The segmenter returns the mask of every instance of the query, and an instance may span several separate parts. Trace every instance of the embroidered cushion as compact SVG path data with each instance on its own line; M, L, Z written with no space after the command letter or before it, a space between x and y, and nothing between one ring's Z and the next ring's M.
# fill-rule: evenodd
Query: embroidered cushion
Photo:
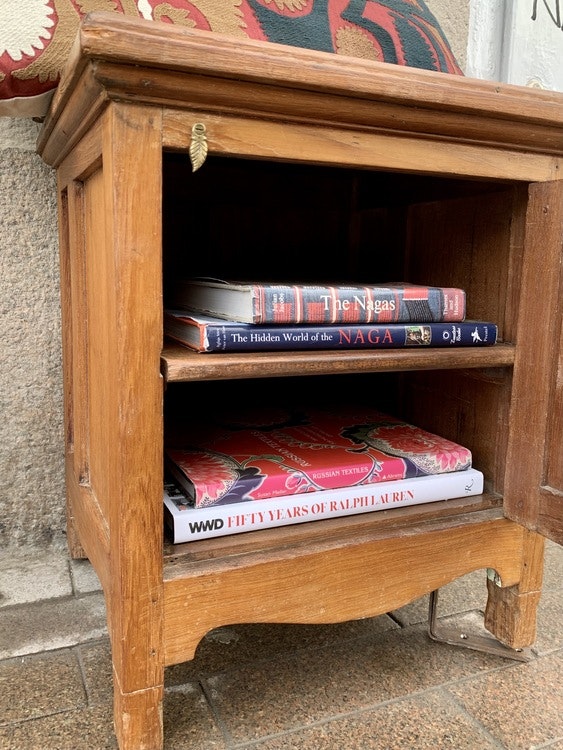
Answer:
M0 27L0 115L41 117L45 115L50 97L57 84L80 20L88 12L94 10L114 11L132 16L261 40L450 73L463 74L436 19L422 0L208 0L55 0L1 0Z

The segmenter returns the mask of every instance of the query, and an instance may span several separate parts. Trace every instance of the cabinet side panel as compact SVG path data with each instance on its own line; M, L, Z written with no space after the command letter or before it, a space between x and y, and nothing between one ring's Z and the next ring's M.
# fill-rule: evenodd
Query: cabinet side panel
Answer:
M502 493L506 459L507 444L506 439L510 414L511 372L507 369L487 369L461 372L435 371L404 374L402 402L406 418L419 425L468 447L472 452L473 466L485 474L486 486L489 491Z
M84 182L84 224L85 260L87 283L86 304L88 327L88 347L86 367L88 372L89 394L89 413L86 422L89 431L90 461L89 471L91 487L105 518L109 520L111 489L111 455L117 448L110 432L112 422L111 411L114 407L111 392L112 384L115 376L109 351L108 326L115 317L114 270L104 241L106 221L104 194L103 172L100 168Z
M511 321L505 320L514 286L518 277L512 256L519 251L513 240L514 188L507 186L477 195L413 205L409 215L408 250L407 266L410 281L446 286L462 287L466 292L468 318L491 320L499 325L499 335L502 340Z
M554 349L553 366L551 371L552 389L549 408L550 420L546 450L547 468L546 466L547 485L559 493L563 493L563 304L562 300L563 288L563 263L562 263L559 284L556 328L560 331L557 345ZM563 225L560 239L561 255L563 261Z
M556 328L559 332L558 341L554 339L553 359L549 376L551 381L551 391L548 408L549 421L546 444L546 473L545 484L541 491L539 529L547 536L563 544L563 305L562 301L563 287L563 263L562 265L557 296L558 304L557 309ZM563 225L560 224L561 234L559 239L560 251L560 257L563 258Z
M69 278L62 277L61 282L64 288L63 297L63 309L69 306L69 316L63 315L63 340L66 353L65 358L68 362L67 377L70 381L66 406L68 422L67 439L76 481L80 484L88 484L89 472L88 406L89 402L88 387L88 358L87 347L88 325L88 312L86 296L86 284L84 218L84 196L81 182L72 182L67 192L69 215L68 231L69 249L68 254Z
M561 322L560 300L563 211L563 182L530 184L522 270L522 283L517 330L517 346L514 370L514 384L507 459L505 509L509 517L558 541L563 542L563 496L561 492L562 465L561 460L561 389L558 372L560 360ZM552 491L547 488L552 481L555 485Z
M78 558L86 556L76 524L72 502L71 488L87 475L87 444L85 440L87 405L87 381L85 377L86 352L84 335L79 335L79 329L83 330L86 319L84 308L82 317L73 315L74 305L83 306L84 275L83 270L84 249L82 239L82 204L80 187L75 184L62 188L59 181L59 242L62 334L64 415L65 444L67 540L71 557ZM83 323L77 326L80 319Z

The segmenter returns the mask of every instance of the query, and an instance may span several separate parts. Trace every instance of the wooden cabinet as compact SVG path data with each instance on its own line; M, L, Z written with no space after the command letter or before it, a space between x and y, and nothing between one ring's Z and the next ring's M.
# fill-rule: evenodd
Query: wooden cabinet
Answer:
M114 668L116 733L122 750L161 749L163 668L191 658L202 635L215 626L246 621L328 623L386 613L475 569L491 568L485 626L502 642L514 648L532 644L541 585L544 535L563 542L562 367L563 95L239 39L101 13L88 16L39 138L38 151L57 170L59 195L69 544L73 556L89 556L106 595ZM469 447L487 482L482 496L261 531L172 547L163 540L163 441L166 431L200 411L294 395L315 397L321 386L337 400L349 391ZM494 347L201 355L163 342L162 310L170 280L183 273L224 277L378 282L394 279L466 289L469 317L497 321L501 340ZM207 157L194 172L189 148L203 156Z

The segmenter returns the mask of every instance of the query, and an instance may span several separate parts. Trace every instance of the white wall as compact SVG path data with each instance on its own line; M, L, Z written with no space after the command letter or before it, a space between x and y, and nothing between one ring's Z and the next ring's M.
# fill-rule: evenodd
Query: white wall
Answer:
M471 76L521 85L534 86L563 92L563 0L471 0L468 41L468 49L466 73Z

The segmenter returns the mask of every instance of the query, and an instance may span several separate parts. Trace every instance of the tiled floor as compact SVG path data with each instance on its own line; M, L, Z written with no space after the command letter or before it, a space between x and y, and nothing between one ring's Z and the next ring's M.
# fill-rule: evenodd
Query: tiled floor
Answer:
M194 661L167 670L164 712L166 750L426 750L511 750L548 748L563 750L563 548L548 543L545 580L538 621L538 637L528 663L435 642L427 636L427 597L383 617L331 626L280 626L248 625L216 629L203 640ZM87 562L70 562L64 552L38 552L32 560L14 553L0 555L0 749L5 750L107 750L118 748L112 730L111 666L103 600L96 577ZM485 572L477 571L440 590L439 619L467 632L480 633L485 596Z

